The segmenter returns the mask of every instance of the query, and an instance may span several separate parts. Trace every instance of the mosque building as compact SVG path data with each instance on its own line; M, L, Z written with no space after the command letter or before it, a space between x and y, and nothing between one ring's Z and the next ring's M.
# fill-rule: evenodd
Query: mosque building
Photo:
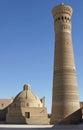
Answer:
M43 99L39 99L39 97L32 92L31 89L30 85L25 84L23 88L23 91L18 94L15 98L7 99L0 99L0 121L3 121L4 123L11 124L49 124L49 120L47 112L47 109L45 107L45 97L41 98Z

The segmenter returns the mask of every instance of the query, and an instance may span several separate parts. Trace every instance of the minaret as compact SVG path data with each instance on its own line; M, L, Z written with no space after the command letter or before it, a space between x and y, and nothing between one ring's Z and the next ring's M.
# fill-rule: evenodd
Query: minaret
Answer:
M74 57L72 44L71 27L71 23L72 9L70 6L64 5L63 3L53 8L52 12L54 20L54 24L55 38L55 44L54 61L54 66L53 83L53 89L52 106L52 110L51 123L54 124L61 121L62 120L70 115L74 112L78 110L80 108L78 94L78 87L77 83L76 70L74 61Z

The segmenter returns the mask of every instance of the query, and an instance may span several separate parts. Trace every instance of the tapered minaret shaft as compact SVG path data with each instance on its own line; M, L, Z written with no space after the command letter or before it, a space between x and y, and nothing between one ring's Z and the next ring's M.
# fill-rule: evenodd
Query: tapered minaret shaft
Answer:
M51 123L55 123L60 121L67 117L80 108L78 96L78 87L77 83L76 72L74 60L74 57L72 43L71 28L71 24L72 8L69 6L62 4L59 5L54 8L53 7L52 13L54 18L54 22L55 40L55 45L54 62L54 67L53 84L53 89L52 106L52 112Z

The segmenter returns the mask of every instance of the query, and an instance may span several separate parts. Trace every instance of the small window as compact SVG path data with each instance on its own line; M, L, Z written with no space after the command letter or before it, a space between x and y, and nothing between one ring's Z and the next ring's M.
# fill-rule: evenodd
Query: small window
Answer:
M29 103L27 103L26 106L29 106Z
M63 21L63 17L62 15L62 19Z
M4 104L2 102L1 106L4 107Z
M66 17L65 18L66 20Z
M68 19L69 21L69 16Z
M30 112L25 112L25 116L26 118L30 118Z
M58 17L58 20L60 20L60 17Z

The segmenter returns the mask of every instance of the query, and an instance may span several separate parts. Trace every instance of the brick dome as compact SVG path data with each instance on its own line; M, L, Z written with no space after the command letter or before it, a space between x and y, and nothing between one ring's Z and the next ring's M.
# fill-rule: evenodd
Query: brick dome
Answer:
M43 105L41 101L38 96L33 93L30 88L31 88L29 84L25 84L23 88L23 91L18 94L15 98L13 103L17 105L15 106L19 106L30 107L43 107Z

